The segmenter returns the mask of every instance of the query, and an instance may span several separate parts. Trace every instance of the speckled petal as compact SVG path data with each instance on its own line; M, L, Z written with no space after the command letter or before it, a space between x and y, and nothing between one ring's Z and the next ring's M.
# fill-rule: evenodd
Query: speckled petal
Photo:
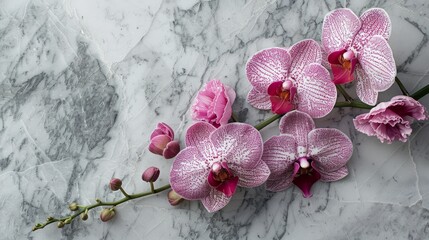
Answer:
M315 168L317 172L318 171L321 176L320 181L326 182L330 182L337 181L342 179L348 175L348 170L347 166L344 166L335 171L331 172L326 172L319 169L317 167L314 163L313 165L313 168Z
M298 79L303 72L306 66L312 63L322 63L322 53L319 44L315 41L311 39L306 39L294 44L290 49L289 54L290 52L291 59L290 76L294 79Z
M322 31L322 45L325 50L329 53L340 50L345 49L350 46L352 42L354 37L361 27L361 23L358 17L349 9L345 8L341 8L332 11L326 15L323 22Z
M266 91L264 92L260 92L258 91L254 88L253 87L249 93L248 92L247 100L252 106L258 109L266 110L270 110L271 109L271 105L270 98Z
M302 76L299 80L299 83L297 89L297 110L299 110L308 113L311 117L316 118L320 118L326 116L333 108L335 104L337 95L335 84L331 81L331 77L328 71L320 64L314 63L309 65L305 68Z
M290 135L281 135L279 136L274 136L267 140L264 144L264 151L262 156L262 160L266 163L271 172L269 179L272 180L287 178L291 177L291 172L293 169L293 165L296 158L296 151L297 147L295 139Z
M201 154L205 159L208 159L216 152L211 143L209 139L210 134L216 129L214 126L206 122L197 122L188 128L185 138L186 146L195 146Z
M236 167L249 168L256 166L259 162L263 151L263 142L259 131L249 124L239 123L230 123L219 128L210 135L210 140L216 149L218 158L226 161L231 169L236 169Z
M353 151L353 146L350 140L347 135L336 129L320 128L311 131L308 135L308 148L310 156L314 161L316 168L324 172L332 172L337 170L344 166L347 163L351 156Z
M248 169L241 169L237 171L234 171L235 173L234 174L238 176L239 180L238 185L242 187L251 188L259 186L263 184L268 178L270 174L270 171L266 163L262 161L260 161L257 165L252 168ZM236 170L234 169L230 168L233 170Z
M209 213L215 212L221 209L227 205L231 199L231 197L227 197L226 195L219 191L215 189L211 189L210 193L205 198L201 199L201 201L204 206L207 210Z
M246 68L246 72L247 78L255 89L260 92L265 92L270 83L277 81L281 81L286 80L289 69L291 61L291 58L287 50L282 48L269 48L260 51L255 54L251 57L247 63Z
M209 194L211 188L208 183L207 179L209 172L209 167L206 161L200 154L196 147L188 147L179 153L173 163L170 173L170 182L172 189L184 198L190 200L196 200L201 199L205 197Z
M292 111L283 116L280 121L279 127L280 133L292 135L295 140L297 145L302 147L307 148L307 137L308 133L314 129L315 125L313 120L310 115L306 113L298 111Z
M391 87L394 81L396 74L396 67L395 62L392 51L387 41L382 37L377 35L372 37L366 44L358 57L359 61L363 69L368 76L371 83L372 88L377 91L384 91Z
M369 77L362 68L359 62L356 66L355 72L357 77L357 82L356 89L357 95L361 101L365 103L370 105L374 105L377 103L378 93L378 92L374 90L371 86L371 83Z
M389 17L387 13L384 9L378 8L371 8L363 13L360 18L362 24L361 28L355 37L352 45L355 50L359 51L373 36L378 35L382 36L385 40L389 39L391 31L391 22Z

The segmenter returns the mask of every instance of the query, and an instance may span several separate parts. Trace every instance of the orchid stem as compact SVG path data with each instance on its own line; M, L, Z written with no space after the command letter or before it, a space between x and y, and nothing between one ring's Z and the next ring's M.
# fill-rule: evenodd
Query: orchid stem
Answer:
M365 109L371 109L374 107L369 105L368 105L364 103L357 101L353 101L349 102L337 102L335 105L335 107L351 107Z
M351 102L353 101L353 99L346 91L342 86L338 85L336 85L338 91L342 94L346 101Z
M130 194L126 193L126 191L121 187L119 188L122 193L125 197L129 197L129 195Z
M50 224L57 222L63 222L67 220L67 219L71 219L72 220L77 217L82 213L86 213L91 209L102 206L116 206L126 202L130 200L136 199L156 194L162 192L171 188L170 184L168 184L156 189L151 189L151 191L128 195L121 199L117 201L111 202L104 202L99 200L95 203L91 205L83 206L78 210L75 214L61 218L56 218L50 217L43 223L38 223L34 226L32 230L35 231L39 229L41 229Z
M254 126L257 130L260 130L269 125L269 124L282 117L283 115L276 114L269 118L259 123Z
M150 182L150 186L152 194L153 193L155 192L154 184L151 180Z
M416 92L409 97L411 97L415 99L416 100L418 100L423 97L429 93L429 84L427 85Z
M395 81L396 83L399 87L401 91L405 96L409 96L410 95L409 93L398 77L395 77Z

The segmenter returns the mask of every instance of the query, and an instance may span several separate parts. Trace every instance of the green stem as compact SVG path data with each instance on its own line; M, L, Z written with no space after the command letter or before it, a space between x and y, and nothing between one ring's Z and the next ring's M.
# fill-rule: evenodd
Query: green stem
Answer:
M44 223L39 223L34 226L32 230L35 231L39 229L41 229L50 224L57 222L63 222L68 219L72 220L77 217L81 214L91 209L102 206L116 206L121 204L130 200L136 199L159 193L166 190L170 189L172 187L168 184L166 185L156 189L151 189L151 191L149 192L144 192L135 194L131 194L117 201L110 202L96 201L98 202L91 205L83 206L75 213L75 214L61 218L55 218L49 217L47 221Z
M269 118L259 123L254 126L257 130L260 130L269 125L269 124L282 117L283 115L276 114Z
M404 95L408 96L410 95L409 93L398 77L395 77L395 81L396 83L399 87L401 91Z
M239 122L238 119L237 115L233 112L231 116L231 120L234 122Z
M337 102L335 105L335 107L351 107L365 109L371 109L374 107L369 105L368 105L364 103L357 101L354 101L350 102Z
M429 84L419 90L410 96L416 100L418 100L423 97L429 93Z
M342 94L346 101L351 102L353 101L353 99L345 90L342 86L338 85L336 85L338 91Z
M122 193L125 197L129 197L129 195L130 194L126 193L126 191L121 187L119 188Z
M150 184L151 192L154 193L155 191L154 184L151 180Z

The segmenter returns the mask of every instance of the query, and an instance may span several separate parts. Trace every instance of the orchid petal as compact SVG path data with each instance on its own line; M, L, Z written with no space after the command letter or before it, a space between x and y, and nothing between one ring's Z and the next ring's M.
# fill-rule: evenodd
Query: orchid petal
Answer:
M351 156L353 151L353 146L350 140L347 135L336 129L320 128L311 131L308 135L308 147L310 156L313 160L316 168L324 172L332 172L337 170L344 166L347 163Z
M194 200L201 199L205 197L209 194L211 188L208 183L207 179L209 172L209 168L208 164L204 158L200 154L200 153L196 147L187 147L178 154L172 166L170 173L170 182L172 189L184 198L190 200Z
M218 186L216 187L216 191L217 190L223 193L228 197L232 197L232 196L235 192L239 179L237 176L229 180L222 183Z
M302 191L304 198L308 198L312 196L311 191L311 189L314 183L316 183L321 177L320 173L318 173L314 168L311 173L312 174L306 173L308 174L302 174L298 176L295 176L293 183ZM295 163L295 165L298 165L298 163Z
M185 138L186 146L194 146L199 150L201 154L205 159L209 159L216 151L213 147L209 139L210 134L216 129L214 126L206 122L197 122L188 128Z
M167 144L165 149L164 149L162 154L166 159L170 159L176 156L180 151L180 145L178 141L172 141Z
M312 164L314 169L319 172L319 173L321 176L320 181L326 182L330 182L337 181L341 179L342 179L348 175L348 170L347 166L344 166L335 171L331 172L325 172L317 168L316 164Z
M292 111L283 116L280 121L279 127L280 133L292 135L295 140L298 147L302 147L307 148L307 137L308 133L314 129L315 125L313 120L310 115L306 113L298 111Z
M372 37L363 48L360 55L358 55L359 62L365 72L368 76L371 83L372 88L377 91L384 91L391 87L394 81L396 74L396 67L395 62L392 51L387 41L381 36L377 35Z
M311 39L306 39L294 44L291 48L289 52L292 59L290 69L290 74L293 79L298 79L306 66L312 63L322 63L322 53L319 44L315 41Z
M263 184L268 178L270 174L270 170L265 162L261 161L259 161L259 162L255 167L248 169L241 169L237 171L233 171L235 172L234 174L238 176L239 180L238 185L242 187L251 188L259 186Z
M261 158L263 142L259 131L250 125L242 123L230 123L219 128L210 135L210 140L217 151L217 157L225 160L230 168L234 170L234 166L239 166L245 168L250 168L256 166Z
M277 81L281 81L286 80L291 61L290 55L286 49L280 48L269 48L260 51L253 55L247 63L246 68L246 74L248 79L252 85L257 91L261 92L265 92L270 83Z
M266 163L271 172L269 179L274 180L293 177L291 175L293 168L294 162L297 156L296 153L297 146L294 137L290 135L282 135L278 136L274 136L267 140L264 144L264 151L262 156L262 160Z
M389 17L387 13L384 9L378 8L371 8L363 13L360 18L362 24L360 29L358 33L355 37L352 45L355 50L360 51L373 36L378 35L382 36L385 40L389 39L391 31L391 22Z
M335 104L337 95L335 84L331 80L330 73L320 64L314 63L309 65L305 68L302 76L299 80L299 83L297 89L297 99L298 97L297 110L299 110L307 113L314 118L318 118L326 116L333 108Z
M271 105L272 105L271 109L273 113L278 114L284 114L294 109L294 105L289 101L280 97L276 96L270 96Z
M202 203L209 213L215 212L221 209L227 205L231 199L231 197L227 197L226 195L219 191L215 189L211 189L211 190L207 196L201 200Z
M249 103L249 104L258 109L267 110L271 109L271 104L269 96L266 92L260 92L258 91L254 88L253 87L249 93L248 92L247 100Z
M151 139L149 147L149 151L155 154L162 155L163 155L163 151L171 140L171 139L169 136L165 135L157 135Z
M370 79L369 77L362 68L362 66L358 63L356 66L356 70L355 70L357 78L357 82L356 89L357 95L361 101L365 103L370 105L374 105L377 103L378 93L378 92L373 89L372 90Z
M327 14L324 19L322 29L322 45L325 50L329 53L340 50L345 49L350 46L354 37L361 27L361 23L359 19L351 10L346 8L334 10Z
M171 127L166 124L162 122L161 122L159 123L158 123L156 128L152 133L150 137L150 139L151 139L159 135L166 135L170 137L172 139L174 139L174 132L171 128Z

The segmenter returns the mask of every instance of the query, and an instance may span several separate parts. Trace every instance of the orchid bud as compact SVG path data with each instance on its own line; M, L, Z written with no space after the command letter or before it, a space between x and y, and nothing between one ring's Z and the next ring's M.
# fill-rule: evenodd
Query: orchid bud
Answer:
M158 168L154 167L149 167L149 168L145 170L142 176L142 180L146 182L155 182L158 178L160 174L160 170Z
M74 202L69 205L69 209L72 211L77 211L79 208L76 202Z
M108 209L106 208L105 210L104 208L100 214L100 217L101 221L106 222L112 219L115 215L115 209L113 208L108 208Z
M116 191L120 189L122 185L122 181L121 180L117 178L112 178L114 179L111 179L110 183L110 187L112 191Z
M178 194L174 190L170 190L168 194L168 200L170 204L170 205L175 206L181 203L184 199Z
M82 213L80 216L81 220L86 221L88 218L88 214L86 213Z
M158 123L157 128L151 133L150 140L149 151L155 154L160 155L167 159L173 158L179 153L180 149L180 145L178 141L174 141L174 133L172 129L167 124L163 123Z
M57 224L58 229L59 228L63 228L65 225L66 224L62 221L59 221Z

